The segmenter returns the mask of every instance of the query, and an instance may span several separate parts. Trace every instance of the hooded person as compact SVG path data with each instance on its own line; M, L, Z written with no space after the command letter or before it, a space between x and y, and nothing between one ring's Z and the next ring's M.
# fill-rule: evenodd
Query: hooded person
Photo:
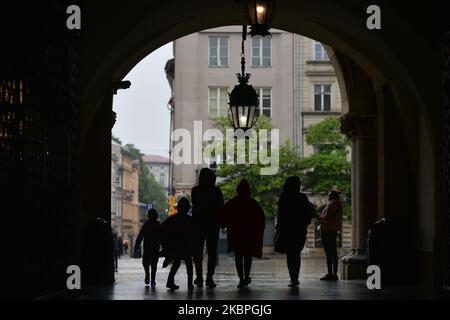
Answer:
M300 192L301 184L299 177L293 176L287 179L283 187L283 191L278 202L278 214L277 229L287 241L287 246L286 250L287 258L287 264L291 280L290 287L297 287L299 284L299 275L301 263L301 252L305 246L307 234L307 228L313 217L314 209L312 205L305 194Z
M212 288L216 287L213 277L215 270L217 259L217 252L219 233L219 213L223 206L224 202L221 190L215 186L216 180L215 174L209 168L203 168L200 173L198 186L194 187L191 192L192 200L192 216L195 228L196 239L194 260L196 272L196 278L194 283L199 287L203 287L203 252L206 241L208 260L208 266L206 282L206 286Z
M234 252L236 268L240 280L237 288L242 288L249 285L251 281L250 275L253 257L258 258L262 258L263 241L265 225L265 218L264 211L257 201L251 198L251 188L249 182L244 179L240 183L236 189L238 195L225 204L220 216L220 224L222 228L227 228L227 236L230 249Z

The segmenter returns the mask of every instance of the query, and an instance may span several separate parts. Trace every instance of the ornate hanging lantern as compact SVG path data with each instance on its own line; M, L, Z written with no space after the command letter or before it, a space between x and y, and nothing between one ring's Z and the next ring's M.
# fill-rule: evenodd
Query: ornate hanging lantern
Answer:
M237 131L241 129L245 132L253 127L257 122L259 115L258 109L259 107L259 99L257 94L253 87L248 84L251 75L245 72L245 47L244 47L247 31L247 26L244 26L243 31L241 62L242 73L237 75L239 84L235 86L233 90L229 95L230 100L229 105L230 105L228 115L231 126Z
M248 22L251 26L251 30L249 34L252 36L271 36L269 30L274 19L276 10L275 0L247 0L245 3L245 13L247 17Z

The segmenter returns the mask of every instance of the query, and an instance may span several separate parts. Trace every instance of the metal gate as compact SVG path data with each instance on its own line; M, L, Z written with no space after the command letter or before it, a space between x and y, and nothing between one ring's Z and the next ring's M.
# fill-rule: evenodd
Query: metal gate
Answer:
M443 264L444 272L444 277L443 281L445 290L450 290L450 32L443 38L443 66L442 70L443 74L443 107L444 113L443 117L444 123L443 122L444 132L444 157L443 161L444 175L444 193L443 198L445 211L443 227L443 248L444 266Z
M66 27L65 1L16 1L9 10L1 9L11 17L2 16L0 40L2 44L0 68L0 210L4 232L2 241L4 257L8 259L2 266L2 282L5 286L4 293L10 297L32 298L63 290L65 286L66 268L78 260L78 214L77 210L78 200L77 188L79 176L78 167L78 130L79 106L77 34L69 32ZM28 10L20 10L20 6L26 6Z

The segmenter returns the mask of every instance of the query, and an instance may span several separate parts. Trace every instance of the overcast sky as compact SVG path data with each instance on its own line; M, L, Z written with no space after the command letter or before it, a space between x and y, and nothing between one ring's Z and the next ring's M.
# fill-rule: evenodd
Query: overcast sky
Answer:
M170 88L164 70L166 62L173 57L172 42L153 52L139 63L124 79L132 82L131 88L127 90L119 90L114 99L113 109L117 114L117 121L113 130L113 135L119 138L123 144L133 144L140 149L142 153L168 156L170 123L170 114L167 108L167 103L171 96Z

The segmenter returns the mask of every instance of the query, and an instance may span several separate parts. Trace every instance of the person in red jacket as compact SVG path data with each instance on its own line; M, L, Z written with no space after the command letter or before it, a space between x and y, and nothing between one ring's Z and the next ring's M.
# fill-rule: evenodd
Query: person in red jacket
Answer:
M239 283L238 288L243 288L247 286L251 283L251 279L250 275L253 257L262 258L263 239L265 226L265 217L263 209L255 200L251 198L251 187L246 179L241 181L236 190L238 195L225 204L220 216L220 226L227 229L228 245L235 255L235 262L236 268L239 278Z
M317 219L321 225L321 234L323 247L326 255L327 262L328 274L321 278L322 281L338 281L338 267L337 238L338 234L342 229L342 221L343 217L342 206L340 199L340 191L331 191L328 196L328 203L321 214L317 215Z

